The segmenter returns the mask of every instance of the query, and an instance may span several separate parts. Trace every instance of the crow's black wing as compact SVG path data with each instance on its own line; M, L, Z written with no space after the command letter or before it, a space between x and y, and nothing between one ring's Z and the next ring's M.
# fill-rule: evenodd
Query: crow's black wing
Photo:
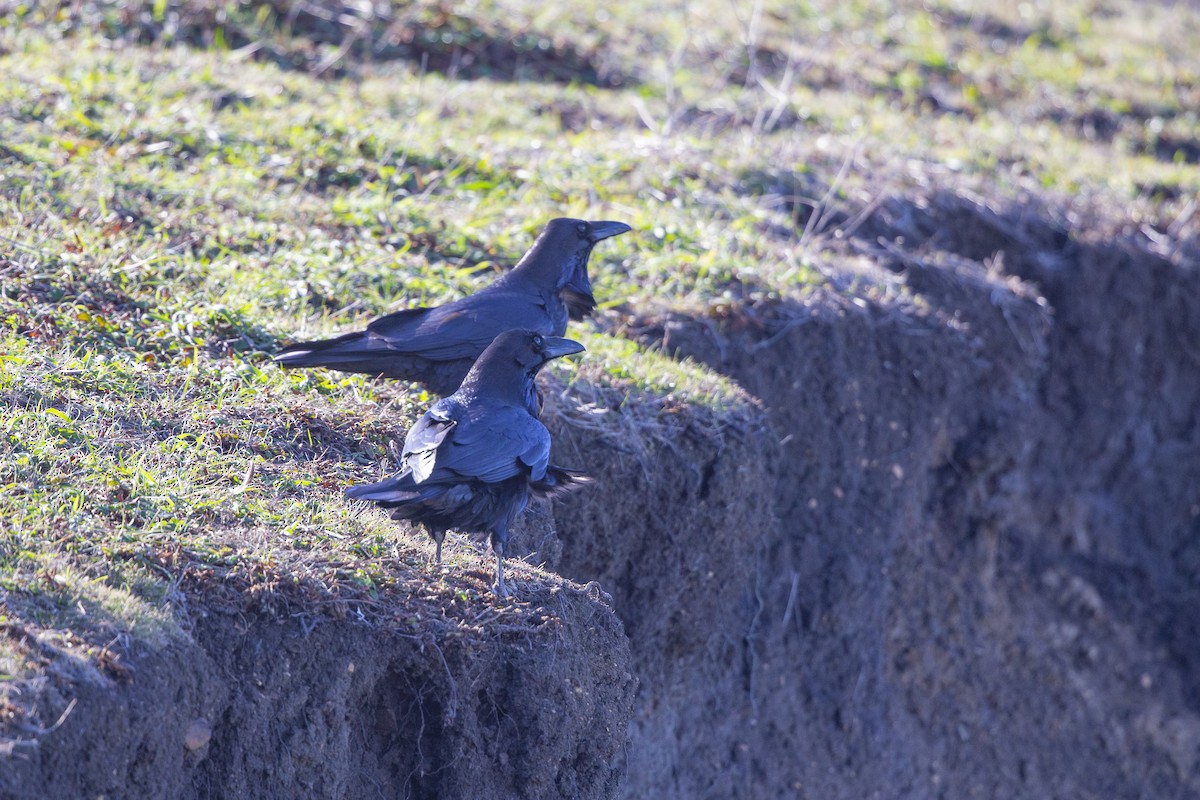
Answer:
M441 361L478 356L499 333L514 328L525 328L552 335L553 322L536 293L513 288L489 287L473 295L443 306L399 311L373 321L368 327L369 336L383 339L389 349L399 352L417 354L429 359Z
M435 468L488 483L496 483L523 473L537 480L544 476L550 451L550 435L546 428L522 407L506 405L488 408L486 413L474 418L462 420L437 453Z

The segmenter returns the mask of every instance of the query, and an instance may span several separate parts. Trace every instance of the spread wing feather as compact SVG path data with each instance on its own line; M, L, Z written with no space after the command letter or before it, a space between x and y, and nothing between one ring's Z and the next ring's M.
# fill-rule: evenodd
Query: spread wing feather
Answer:
M421 483L430 477L438 463L438 453L443 443L458 424L457 417L458 406L446 398L434 404L409 432L406 437L402 457L403 464L412 471L415 483Z

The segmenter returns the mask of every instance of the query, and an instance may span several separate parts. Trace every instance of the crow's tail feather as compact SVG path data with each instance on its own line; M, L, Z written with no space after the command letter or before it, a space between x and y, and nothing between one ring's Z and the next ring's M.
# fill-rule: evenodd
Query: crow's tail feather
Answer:
M336 367L361 361L375 354L369 343L367 335L363 332L355 332L329 339L295 343L282 348L274 357L274 361L283 367L306 367L323 366Z
M372 501L386 508L393 507L424 499L428 492L414 483L411 471L405 470L400 473L375 483L355 485L347 488L344 493L350 498Z
M546 474L541 480L530 482L530 490L534 497L543 498L554 498L568 493L582 486L592 483L593 479L582 471L553 465L549 465Z

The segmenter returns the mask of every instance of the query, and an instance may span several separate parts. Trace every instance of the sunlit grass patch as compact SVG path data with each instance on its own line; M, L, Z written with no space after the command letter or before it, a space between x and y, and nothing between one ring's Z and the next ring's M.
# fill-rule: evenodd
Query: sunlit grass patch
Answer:
M920 306L921 298L870 262L875 241L845 245L878 202L944 190L970 192L1005 204L1033 194L1068 208L1079 202L1154 235L1186 236L1199 186L1197 31L1167 10L1116 4L1100 15L1079 4L864 2L657 5L643 2L562 6L505 0L475 15L449 14L426 2L383 10L445 44L422 63L398 52L372 51L383 18L370 20L363 43L321 42L312 19L285 25L287 3L230 7L218 29L212 2L21 6L0 24L0 387L0 559L12 617L37 614L38 623L148 632L183 578L324 592L393 590L424 565L423 545L379 513L347 504L341 491L390 467L386 449L432 401L417 390L322 370L279 371L269 359L283 342L345 332L398 308L442 303L479 289L516 261L553 216L620 219L635 230L598 246L590 261L599 314L569 330L589 351L552 369L567 396L597 425L732 424L755 417L754 402L727 378L618 336L629 316L671 314L770 336L760 313L825 292L850 302ZM522 53L551 70L536 83L514 58ZM0 650L0 671L27 669L22 653ZM504 30L513 41L485 52Z
M680 411L703 408L718 413L733 412L752 403L750 396L730 379L687 359L678 360L629 339L600 333L575 333L575 337L587 348L586 354L578 359L578 364L557 368L553 371L568 380L567 392L577 389L585 396L596 389L615 391L623 403L644 404Z

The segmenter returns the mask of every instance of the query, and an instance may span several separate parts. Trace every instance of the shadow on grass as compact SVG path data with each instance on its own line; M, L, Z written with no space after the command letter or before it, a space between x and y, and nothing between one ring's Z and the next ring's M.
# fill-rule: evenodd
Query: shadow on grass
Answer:
M237 50L284 68L337 77L348 72L351 60L370 62L409 61L427 70L465 79L521 80L557 83L581 83L603 88L626 86L635 82L602 47L584 48L546 32L527 27L510 28L503 22L451 11L445 5L322 2L314 3L279 0L231 5L211 0L160 4L134 0L118 3L63 4L64 15L54 22L72 28L99 30L114 38L137 42L179 42L198 47Z

